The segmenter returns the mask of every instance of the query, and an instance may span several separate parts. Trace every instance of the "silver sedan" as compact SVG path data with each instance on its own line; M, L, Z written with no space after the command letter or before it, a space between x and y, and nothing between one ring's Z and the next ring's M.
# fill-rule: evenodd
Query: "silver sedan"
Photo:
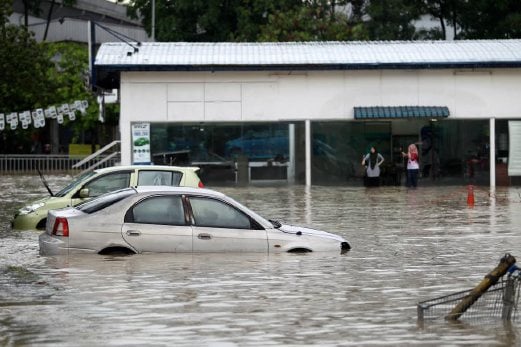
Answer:
M224 194L212 190L183 187L139 187L125 189L104 195L75 207L49 211L47 219L46 231L39 236L40 251L41 255L50 255L76 253L93 253L106 254L119 253L130 254L152 252L262 252L269 253L292 252L320 252L327 251L344 253L351 248L349 243L342 237L326 232L298 226L285 225L277 221L267 220Z

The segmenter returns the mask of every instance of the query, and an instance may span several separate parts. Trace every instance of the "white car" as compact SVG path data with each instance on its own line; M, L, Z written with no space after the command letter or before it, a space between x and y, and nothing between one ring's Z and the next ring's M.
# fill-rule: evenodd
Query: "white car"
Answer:
M265 219L234 200L216 191L186 187L162 187L129 188L106 194L75 207L49 211L47 219L46 231L39 236L40 255L54 255L74 253L129 254L152 252L259 252L271 253L292 252L319 252L323 251L345 253L351 248L350 244L342 237L329 233L304 227L287 225Z

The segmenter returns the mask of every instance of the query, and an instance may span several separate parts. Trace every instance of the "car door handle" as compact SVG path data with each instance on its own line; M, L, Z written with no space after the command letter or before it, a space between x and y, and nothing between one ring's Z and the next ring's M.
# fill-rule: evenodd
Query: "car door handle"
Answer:
M200 233L199 235L198 233L198 238L202 240L209 240L213 237L210 234L206 233Z
M129 236L140 236L141 232L138 230L127 230L126 233Z

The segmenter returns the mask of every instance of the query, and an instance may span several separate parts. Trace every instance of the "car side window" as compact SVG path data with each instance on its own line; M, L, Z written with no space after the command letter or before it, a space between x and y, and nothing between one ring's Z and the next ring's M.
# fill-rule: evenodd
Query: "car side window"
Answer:
M174 186L179 186L182 177L182 173L177 171L164 171L144 170L140 170L138 176L138 186L155 186L159 185Z
M194 218L194 222L196 226L239 229L252 229L252 224L249 217L242 212L231 206L221 201L213 199L201 197L190 197L189 201L191 205Z
M126 221L137 223L149 224L172 225L185 225L184 211L182 201L180 196L160 196L156 197L152 197L142 201L137 204L132 208L131 219Z
M129 187L130 183L130 172L119 172L105 175L91 181L87 183L84 187L89 189L89 197L95 197L103 194L109 192Z

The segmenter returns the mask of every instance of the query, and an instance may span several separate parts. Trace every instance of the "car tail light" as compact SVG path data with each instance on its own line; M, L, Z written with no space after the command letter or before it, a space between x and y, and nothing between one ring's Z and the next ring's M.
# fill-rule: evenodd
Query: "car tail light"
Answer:
M67 237L69 236L69 228L67 219L63 217L56 217L52 233L53 235Z
M204 183L203 185L202 181L199 181L198 186L200 188L204 188Z

